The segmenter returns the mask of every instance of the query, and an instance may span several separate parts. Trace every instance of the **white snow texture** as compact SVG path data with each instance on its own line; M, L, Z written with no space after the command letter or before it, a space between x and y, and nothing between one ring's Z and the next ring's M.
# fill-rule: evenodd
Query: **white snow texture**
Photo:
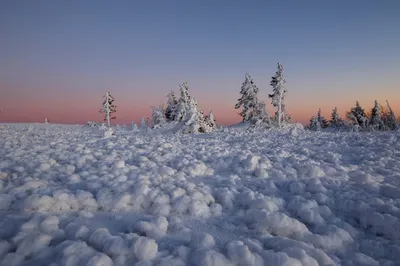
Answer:
M95 127L47 124L0 124L0 265L121 265L371 265L400 265L400 132L335 133L306 131L298 125L277 130L247 132L245 126L226 127L211 134L193 135L173 134L163 131L134 130L130 127L116 127L113 135L104 136L104 132Z

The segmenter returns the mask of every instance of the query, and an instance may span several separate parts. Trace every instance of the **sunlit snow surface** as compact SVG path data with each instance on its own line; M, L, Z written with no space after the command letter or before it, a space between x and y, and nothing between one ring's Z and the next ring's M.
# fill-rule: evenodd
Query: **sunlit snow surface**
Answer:
M374 133L325 133L304 131L300 127L278 131L248 133L242 128L223 129L211 134L184 135L134 130L129 127L115 128L115 135L105 139L101 129L76 126L44 124L0 124L0 265L216 265L400 265L400 136L398 132Z

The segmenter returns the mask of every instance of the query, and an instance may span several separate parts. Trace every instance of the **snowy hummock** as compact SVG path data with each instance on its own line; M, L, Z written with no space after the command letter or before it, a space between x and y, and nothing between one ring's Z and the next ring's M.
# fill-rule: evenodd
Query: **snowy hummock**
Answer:
M245 127L232 127L201 135L186 135L154 130L132 130L131 126L115 128L115 134L104 139L104 132L96 127L73 126L49 124L0 124L0 265L400 265L400 132L334 133L305 131L300 125L278 130L248 132Z

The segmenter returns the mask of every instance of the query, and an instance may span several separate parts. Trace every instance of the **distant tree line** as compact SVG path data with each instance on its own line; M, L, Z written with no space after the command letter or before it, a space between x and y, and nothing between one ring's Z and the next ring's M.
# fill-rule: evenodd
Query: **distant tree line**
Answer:
M210 111L208 115L204 115L203 111L199 107L196 99L189 95L189 88L187 82L184 82L179 85L180 94L178 99L172 90L166 97L168 103L157 108L151 105L152 113L151 119L142 117L139 126L132 122L132 127L143 129L158 129L166 127L172 129L176 132L187 133L208 133L214 131L217 126L214 114ZM270 85L272 88L272 93L267 95L271 102L272 106L276 108L275 114L271 117L267 111L265 102L259 98L259 89L250 75L246 74L240 90L240 97L234 107L240 110L238 115L242 117L242 121L249 124L249 129L258 129L283 128L291 123L291 118L286 109L285 98L287 91L283 65L278 62L276 72L271 78ZM341 118L336 107L332 111L330 120L324 118L321 109L318 110L317 114L310 119L310 123L307 127L309 130L318 131L329 128L335 130L370 131L381 131L394 130L398 128L400 117L396 117L388 101L386 101L386 106L381 106L377 100L368 113L363 109L357 101L355 106L346 113L346 119ZM103 103L100 112L105 114L104 120L106 121L108 129L111 129L111 120L116 118L112 114L116 112L116 106L114 103L114 98L109 91L103 96ZM98 124L90 120L87 126L95 126Z
M321 109L319 109L318 113L310 119L309 129L315 131L319 131L326 128L331 128L337 130L369 131L381 131L396 130L398 127L398 122L394 113L388 101L386 101L386 107L379 104L376 99L374 105L367 113L356 100L356 105L346 112L346 116L347 120L342 119L339 115L336 107L333 109L330 120L324 118L321 113Z

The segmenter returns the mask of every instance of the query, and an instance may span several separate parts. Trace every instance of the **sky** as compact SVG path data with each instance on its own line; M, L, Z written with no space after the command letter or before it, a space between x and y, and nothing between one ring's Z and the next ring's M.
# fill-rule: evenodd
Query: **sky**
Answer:
M187 81L191 95L196 98L204 114L212 110L219 124L233 124L241 120L235 107L246 72L250 74L260 89L260 98L267 103L269 113L275 112L267 95L273 90L269 83L279 61L284 65L287 84L286 107L293 120L305 123L320 109L327 118L336 105L342 115L358 101L367 110L373 107L375 99L383 103L388 99L396 115L400 115L400 4L399 0L305 1L218 1L214 0L192 1L101 1L59 1L1 0L0 8L0 122L44 122L45 117L54 123L85 123L89 120L102 121L103 117L99 112L103 94L110 89L117 107L115 124L138 123L141 117L151 117L151 106L159 106L165 102L165 97L172 89L178 94L180 82Z

